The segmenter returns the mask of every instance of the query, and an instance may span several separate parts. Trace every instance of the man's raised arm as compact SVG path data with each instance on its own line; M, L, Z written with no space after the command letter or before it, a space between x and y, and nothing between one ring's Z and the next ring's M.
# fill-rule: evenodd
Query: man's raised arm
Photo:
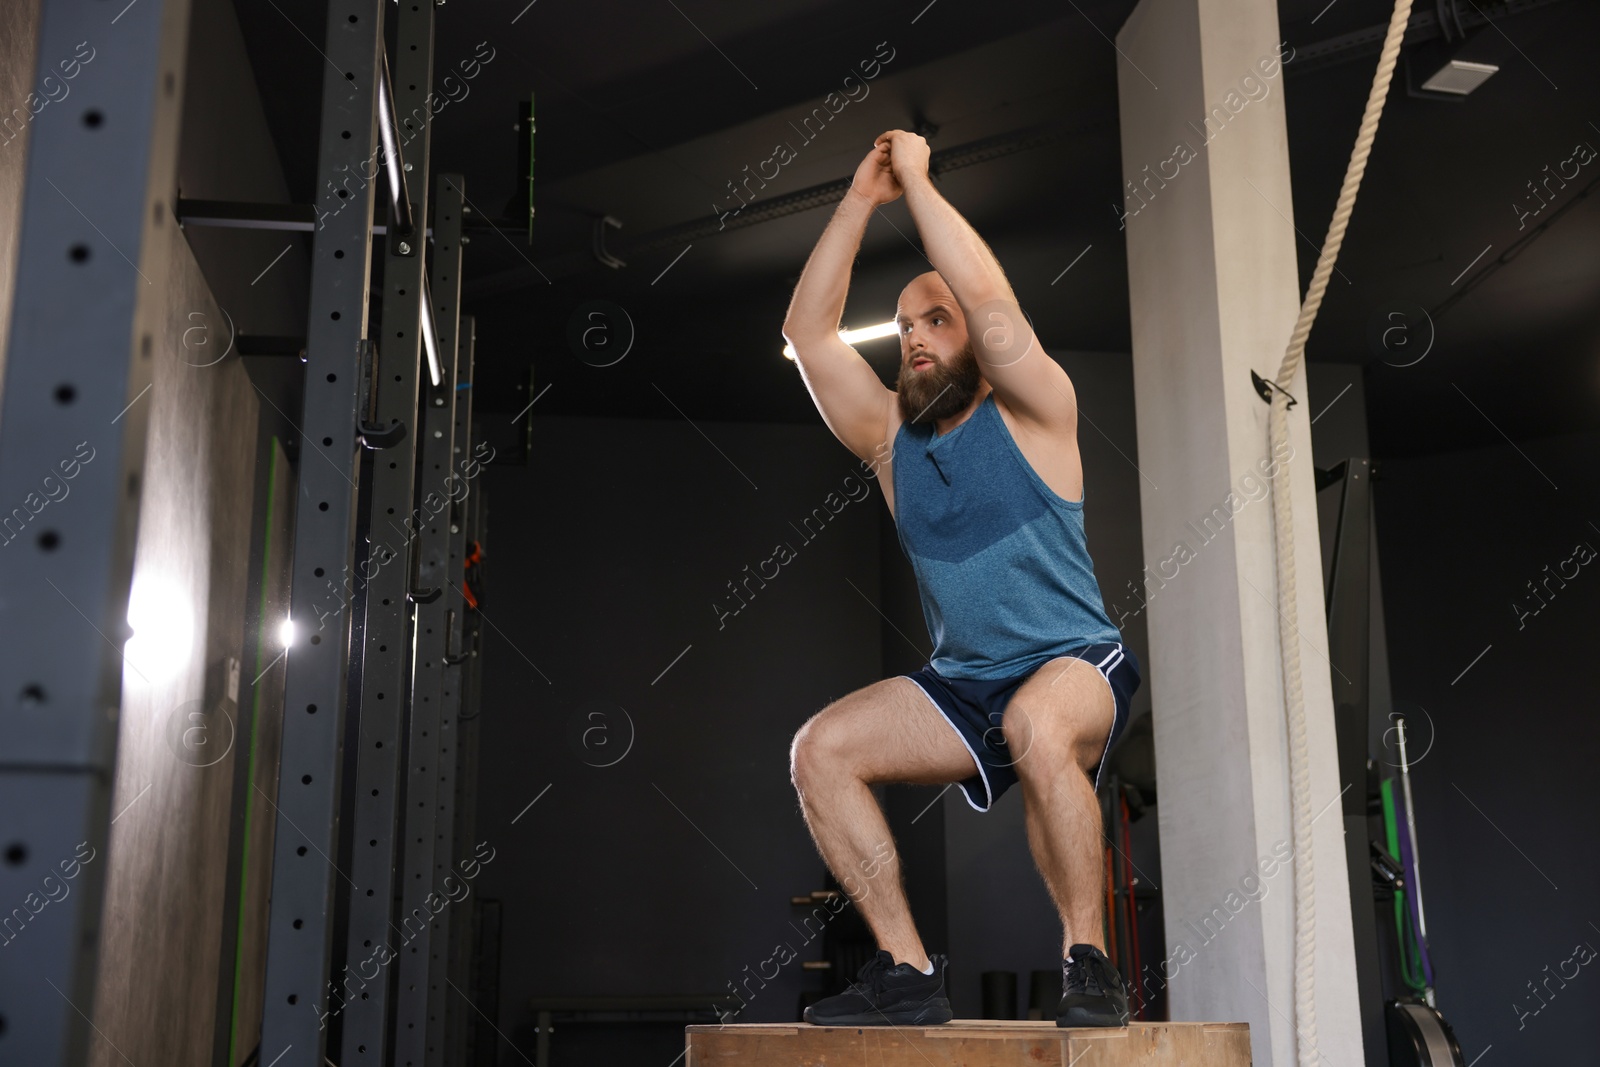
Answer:
M1076 426L1076 395L1068 375L1039 345L992 250L957 210L935 188L928 174L929 150L924 137L896 129L880 136L877 144L890 146L892 169L901 185L929 261L944 279L961 308L982 375L1008 409L1044 426Z
M805 383L831 432L857 457L869 461L884 439L895 396L860 355L839 338L839 325L847 295L852 265L873 210L901 195L901 189L890 168L888 145L875 145L858 169L851 185L806 263L794 293L783 326L783 336L793 347Z

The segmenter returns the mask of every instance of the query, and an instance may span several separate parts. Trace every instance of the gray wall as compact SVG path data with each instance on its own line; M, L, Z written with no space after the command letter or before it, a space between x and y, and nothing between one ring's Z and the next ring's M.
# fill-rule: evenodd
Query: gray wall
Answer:
M1600 865L1589 828L1600 814L1589 766L1600 742L1593 713L1598 672L1591 652L1600 638L1600 587L1584 564L1566 585L1552 578L1542 609L1527 589L1569 558L1580 541L1600 551L1600 434L1541 439L1411 459L1379 460L1373 488L1375 533L1373 635L1373 720L1381 726L1391 709L1406 711L1416 732L1411 751L1424 895L1440 1009L1454 1028L1469 1062L1492 1047L1492 1057L1527 1065L1584 1062L1600 1032L1600 984L1586 981L1587 966L1564 965L1579 944L1600 949L1599 918L1587 909L1600 887ZM1310 401L1318 465L1367 454L1364 375L1357 365L1311 364ZM1399 761L1393 738L1378 734L1370 744L1374 758L1392 765Z
M479 892L505 900L500 1027L524 1051L533 1047L527 1002L534 996L713 994L753 973L787 940L800 954L750 1000L739 1021L793 1019L802 983L800 961L821 956L797 937L790 897L821 887L824 868L804 826L788 774L788 744L801 723L825 704L881 677L878 526L887 515L879 492L848 503L807 541L795 529L861 466L822 426L778 426L720 422L592 420L536 417L528 467L490 467L485 475L494 506L494 581L483 607L486 623L477 837L498 847ZM797 553L738 613L722 619L713 605L737 606L726 586L769 556L780 541Z
M1538 609L1526 583L1543 582L1583 543L1600 552L1600 434L1548 438L1384 463L1374 487L1394 699L1422 706L1433 728L1433 744L1415 766L1414 785L1424 897L1441 1009L1454 1026L1469 1062L1492 1044L1494 1061L1531 1065L1588 1062L1600 1033L1600 980L1581 959L1564 965L1579 944L1600 950L1600 855L1593 830L1600 817L1593 762L1600 749L1600 720L1595 716L1600 638L1600 561L1566 566L1568 582L1551 578L1543 607L1523 618L1512 604Z

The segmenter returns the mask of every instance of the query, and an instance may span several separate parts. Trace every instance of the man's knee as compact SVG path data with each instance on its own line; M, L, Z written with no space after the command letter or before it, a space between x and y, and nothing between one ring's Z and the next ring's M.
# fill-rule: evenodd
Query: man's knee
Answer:
M1052 779L1075 768L1084 770L1089 762L1099 760L1099 747L1104 745L1106 732L1065 708L1041 708L1014 701L1006 710L1002 725L1011 760L1020 779Z
M1002 721L1002 730L1011 762L1020 777L1026 778L1045 773L1058 773L1062 767L1070 764L1071 735L1059 718L1014 700L1007 708Z
M799 792L804 793L807 787L842 769L844 760L844 749L840 742L838 729L821 712L809 719L796 733L791 744L791 780Z

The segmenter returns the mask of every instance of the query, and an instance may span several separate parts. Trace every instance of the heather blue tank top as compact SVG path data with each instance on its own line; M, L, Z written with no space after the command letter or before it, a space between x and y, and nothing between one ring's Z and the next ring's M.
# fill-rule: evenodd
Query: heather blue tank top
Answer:
M1083 500L1068 501L1051 490L1027 462L1002 419L991 391L967 420L942 436L932 424L902 424L895 438L892 465L896 524L900 543L916 574L926 624L935 644L931 666L948 678L997 679L1027 673L1053 658L1092 644L1122 641L1121 634L1107 616L1084 537Z

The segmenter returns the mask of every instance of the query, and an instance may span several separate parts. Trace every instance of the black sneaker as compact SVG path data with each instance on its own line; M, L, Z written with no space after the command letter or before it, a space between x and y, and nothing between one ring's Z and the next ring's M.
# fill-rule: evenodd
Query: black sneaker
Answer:
M1124 982L1114 965L1099 949L1087 944L1074 944L1070 950L1071 962L1064 961L1064 994L1059 1004L1056 1022L1059 1027L1121 1027L1127 1025L1129 1016L1128 1000Z
M935 954L929 957L934 969L932 975L926 975L907 962L896 964L890 953L881 949L859 970L857 978L845 992L821 1000L803 1010L803 1021L817 1025L920 1025L941 1024L951 1020L952 1014L944 986L947 957Z

